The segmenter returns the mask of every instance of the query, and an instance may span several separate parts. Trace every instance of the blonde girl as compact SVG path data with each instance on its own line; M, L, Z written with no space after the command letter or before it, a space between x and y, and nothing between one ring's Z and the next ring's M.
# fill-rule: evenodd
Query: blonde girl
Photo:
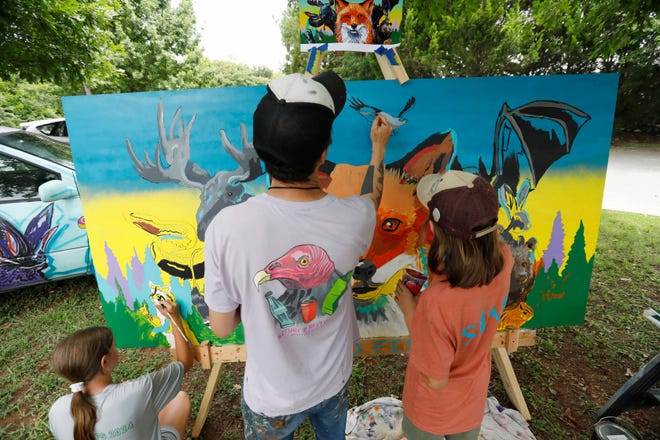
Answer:
M70 386L71 393L61 397L54 403L49 412L49 426L56 440L95 440L100 439L145 440L180 440L184 438L186 423L190 413L190 399L181 389L184 373L192 364L192 353L188 342L175 330L175 337L177 361L158 371L144 375L132 381L113 384L112 373L120 360L111 330L106 327L89 327L75 332L63 339L56 347L52 356L52 365L57 374L72 382ZM157 305L181 329L182 325L177 305L164 300Z

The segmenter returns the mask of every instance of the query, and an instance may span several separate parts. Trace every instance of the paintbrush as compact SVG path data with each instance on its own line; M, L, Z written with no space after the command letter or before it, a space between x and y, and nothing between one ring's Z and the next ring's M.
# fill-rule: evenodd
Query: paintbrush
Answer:
M190 342L189 340L183 331L179 326L174 320L168 312L169 319L171 324L172 325L177 329L186 342ZM161 303L160 304L160 305L163 309L167 311L165 305Z

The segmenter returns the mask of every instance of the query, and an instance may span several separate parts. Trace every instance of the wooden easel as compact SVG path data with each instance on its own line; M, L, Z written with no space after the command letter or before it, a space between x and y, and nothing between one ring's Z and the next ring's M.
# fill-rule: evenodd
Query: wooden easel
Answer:
M531 416L509 357L508 353L517 351L519 346L530 346L534 345L536 338L536 330L522 330L518 328L509 328L506 330L497 332L491 347L491 354L504 386L506 393L513 404L516 408L526 420L531 420Z
M373 52L376 57L377 61L385 79L390 80L394 79L398 80L399 84L403 84L410 79L402 63L398 54L394 48L387 48L381 46ZM325 44L310 49L308 61L305 72L306 75L313 76L319 72L321 63L329 45Z
M508 355L509 352L514 352L521 346L533 346L536 338L536 330L512 329L497 332L492 343L492 355L508 396L516 408L526 420L530 421L531 417ZM207 418L213 398L216 392L220 379L222 364L229 362L244 362L246 358L245 346L238 345L211 346L206 342L194 348L195 360L201 363L202 368L211 370L197 416L192 431L192 438L198 438ZM363 357L392 354L409 353L410 345L410 338L403 338L370 338L360 340L354 347L354 355Z

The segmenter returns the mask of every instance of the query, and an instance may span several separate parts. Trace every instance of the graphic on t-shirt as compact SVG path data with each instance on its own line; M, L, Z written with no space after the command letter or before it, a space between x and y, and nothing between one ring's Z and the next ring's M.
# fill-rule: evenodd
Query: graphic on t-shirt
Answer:
M463 337L462 345L466 346L485 332L488 325L492 323L491 318L493 318L496 326L500 319L507 303L508 293L504 298L498 310L495 306L491 306L490 309L486 308L481 310L478 320L464 327L461 332Z
M347 290L353 271L343 274L335 270L335 265L323 248L315 245L306 244L294 247L280 257L270 263L254 277L254 282L257 287L269 281L278 281L287 289L276 298L270 289L265 295L272 315L282 328L310 322L316 317L324 315L332 315L336 310L340 300Z

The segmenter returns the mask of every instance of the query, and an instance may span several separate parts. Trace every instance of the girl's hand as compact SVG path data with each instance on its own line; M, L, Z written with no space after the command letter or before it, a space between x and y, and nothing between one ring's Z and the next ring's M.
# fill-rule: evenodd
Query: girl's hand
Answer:
M158 302L157 305L166 317L169 318L173 325L171 329L174 335L176 343L175 346L176 359L184 364L184 372L189 370L193 364L194 356L188 339L183 332L183 322L179 312L179 308L176 302L171 302L165 299Z
M175 319L180 318L179 308L176 302L171 302L165 299L158 302L157 306L161 309L165 316L171 319Z
M405 285L404 280L399 280L396 286L395 295L394 294L395 299L402 310L405 308L411 307L414 309L416 306L417 299L412 293Z

